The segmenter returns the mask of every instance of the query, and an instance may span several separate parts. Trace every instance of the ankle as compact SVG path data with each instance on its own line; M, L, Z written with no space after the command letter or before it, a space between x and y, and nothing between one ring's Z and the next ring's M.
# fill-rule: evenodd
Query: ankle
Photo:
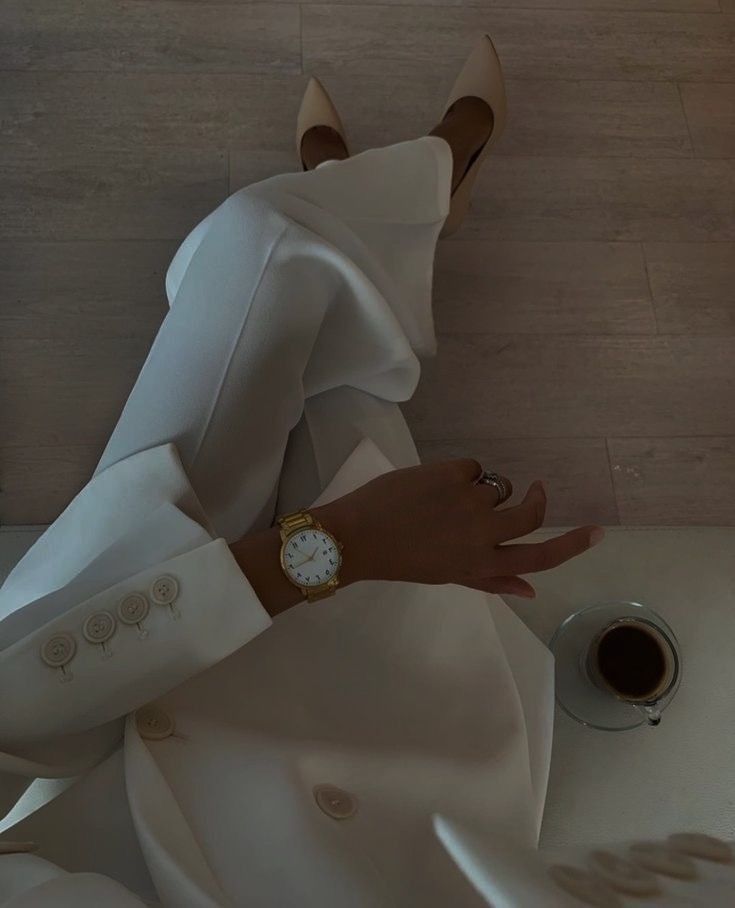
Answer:
M301 155L303 163L308 170L313 170L320 164L328 160L343 160L349 156L344 141L337 131L328 126L315 126L305 132L301 142Z
M451 184L452 193L457 188L474 158L490 138L494 123L493 112L489 105L479 97L469 96L459 99L450 107L442 121L429 133L444 139L450 146L454 163Z

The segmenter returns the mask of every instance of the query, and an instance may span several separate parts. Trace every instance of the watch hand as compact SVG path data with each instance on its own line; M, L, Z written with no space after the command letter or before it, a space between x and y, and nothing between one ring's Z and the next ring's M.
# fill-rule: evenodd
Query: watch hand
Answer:
M314 551L311 555L307 560L309 561L313 560L318 551L319 547L320 546L317 546Z

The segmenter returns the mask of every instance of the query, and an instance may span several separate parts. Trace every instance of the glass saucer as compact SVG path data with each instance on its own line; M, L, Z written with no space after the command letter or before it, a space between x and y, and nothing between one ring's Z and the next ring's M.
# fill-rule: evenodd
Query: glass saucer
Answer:
M657 705L663 710L677 692L681 675L681 655L676 637L666 622L653 610L634 602L613 602L586 608L571 615L558 628L548 645L555 658L555 691L557 704L572 718L584 725L605 731L625 731L647 724L645 715L635 706L596 686L588 676L586 664L590 644L601 630L619 618L632 617L654 625L670 642L676 663L674 680Z

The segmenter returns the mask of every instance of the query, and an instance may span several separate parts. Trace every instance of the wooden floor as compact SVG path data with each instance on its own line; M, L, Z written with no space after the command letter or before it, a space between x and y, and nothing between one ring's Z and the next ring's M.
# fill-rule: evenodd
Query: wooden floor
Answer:
M510 123L482 176L472 216L459 236L440 245L436 275L436 316L442 348L406 411L425 459L470 454L522 485L539 476L549 483L549 524L735 524L735 3L731 0L495 0L467 3L253 3L210 0L4 0L0 9L0 380L1 520L7 524L49 522L88 479L165 311L162 278L177 241L233 188L296 165L291 147L294 119L307 72L322 76L344 114L356 149L412 137L430 130L475 35L488 30L496 41L508 78Z

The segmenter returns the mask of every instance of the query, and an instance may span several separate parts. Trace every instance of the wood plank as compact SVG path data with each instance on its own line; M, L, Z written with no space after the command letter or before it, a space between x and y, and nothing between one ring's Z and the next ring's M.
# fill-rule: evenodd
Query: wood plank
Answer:
M695 152L699 157L720 157L735 158L735 84L726 84L682 84L680 88L682 101L690 129Z
M144 338L101 338L91 342L89 337L69 338L11 338L0 336L0 361L3 365L4 386L0 406L0 423L3 429L3 446L90 445L100 447L110 435L149 349L149 344Z
M0 447L0 467L3 477L3 484L0 493L0 511L4 525L35 524L50 524L89 480L102 452L102 445L77 445L42 447L34 446L24 447Z
M531 81L510 81L507 90L510 115L507 130L495 149L497 154L647 157L692 157L691 143L676 86L658 82L609 82Z
M476 186L471 213L463 226L462 237L501 240L545 241L552 237L558 241L583 240L612 241L722 241L735 239L735 162L722 160L626 159L494 156L485 164Z
M649 82L583 82L509 79L506 83L510 113L505 133L494 149L493 154L648 157L692 157L691 143L677 88L672 84ZM451 87L453 74L440 70L436 72L410 72L402 75L398 91L391 72L376 72L369 77L353 74L326 76L325 81L339 109L346 114L348 135L357 149L405 140L428 132L441 117L444 101Z
M401 7L320 4L303 6L303 63L306 71L372 74L381 70L398 78L409 72L440 70L454 73L462 64L479 32L491 32L508 78L592 80L735 81L735 55L731 52L735 35L735 17L698 13L620 12L432 7Z
M0 238L57 240L116 239L159 239L180 238L222 201L227 192L227 158L225 152L200 149L164 149L140 144L134 149L105 150L103 154L84 145L76 147L72 143L38 150L3 148L0 178Z
M160 0L138 3L120 3L113 0L77 0L73 3L58 3L53 0L6 0L0 41L0 69L89 71L270 72L297 73L301 71L299 6L292 3L227 3L214 1L203 4Z
M545 523L550 526L570 526L594 523L613 526L619 522L610 473L605 439L582 438L527 439L496 438L492 439L469 439L465 441L432 441L419 443L419 452L423 462L435 462L462 457L473 457L486 467L508 477L514 485L514 494L510 501L511 505L519 502L532 481L540 478L546 483L548 504Z
M735 243L707 244L677 244L651 243L644 246L659 328L663 332L690 334L735 334Z
M656 334L656 326L641 249L637 244L552 243L510 243L474 241L440 243L437 252L434 283L434 314L438 330L447 333L640 334Z
M519 0L515 2L511 0L420 0L421 6L464 7L475 7L490 10L501 8L524 9L552 9L569 10L573 9L603 11L661 11L684 12L720 12L721 8L717 0L644 0ZM407 5L405 0L366 0L366 5L390 6L395 5ZM332 0L332 3L354 5L354 0ZM304 3L322 3L324 0L303 0ZM721 0L724 5L732 0ZM411 5L419 5L416 1Z
M735 393L735 337L627 336L583 336L557 335L551 343L546 336L490 335L441 336L438 357L425 363L419 390L404 410L418 440L508 437L526 438L693 435L735 434L735 409L732 405Z
M93 134L95 148L116 150L144 145L201 148L235 147L252 150L292 150L294 125L303 85L292 77L255 75L106 73L102 74L8 73L0 85L6 145L36 148L57 144L60 136L67 142L83 146ZM663 83L509 81L508 92L511 115L506 132L496 147L496 154L596 156L691 157L690 139L676 86ZM346 114L348 133L355 150L411 138L428 132L438 120L451 80L438 73L430 79L416 73L404 79L399 94L390 75L377 74L368 81L354 74L326 80L338 107Z
M122 149L175 148L182 157L187 149L222 149L234 144L240 147L256 149L279 148L290 151L294 143L295 120L306 79L294 76L184 73L66 73L18 72L4 74L0 84L0 104L3 110L4 148L56 148L60 141L81 149L93 145L100 153Z
M0 332L5 338L52 339L87 337L91 343L99 337L141 338L149 342L167 310L164 283L166 270L177 244L170 242L91 242L45 243L0 241Z
M234 192L248 185L281 173L293 172L299 169L295 147L291 150L272 149L250 150L235 147L230 151L230 192Z
M700 525L735 526L735 437L727 436L704 438L610 438L609 443L613 476L622 524Z

